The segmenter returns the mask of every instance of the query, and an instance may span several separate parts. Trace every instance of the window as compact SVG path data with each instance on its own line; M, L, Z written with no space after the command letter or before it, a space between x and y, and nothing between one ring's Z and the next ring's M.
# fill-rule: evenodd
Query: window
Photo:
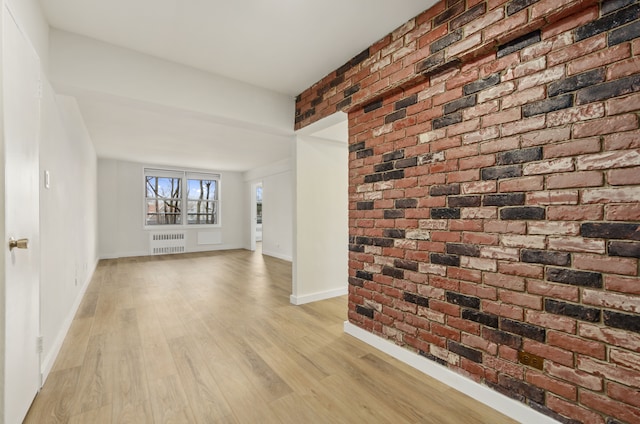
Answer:
M219 225L219 203L220 179L219 175L150 169L145 169L145 226L172 225Z

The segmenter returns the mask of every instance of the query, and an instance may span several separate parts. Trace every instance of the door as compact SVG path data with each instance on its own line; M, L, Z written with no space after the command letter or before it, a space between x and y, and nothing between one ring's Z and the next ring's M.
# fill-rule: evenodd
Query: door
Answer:
M39 59L31 45L20 31L7 7L3 14L3 61L5 172L5 224L6 238L4 242L6 295L5 336L5 400L4 422L8 424L21 423L41 385L40 356L37 348L39 332L39 211L38 180L39 170L38 159L40 108L39 90L40 70ZM8 238L27 239L29 244L22 243L17 247L10 250Z

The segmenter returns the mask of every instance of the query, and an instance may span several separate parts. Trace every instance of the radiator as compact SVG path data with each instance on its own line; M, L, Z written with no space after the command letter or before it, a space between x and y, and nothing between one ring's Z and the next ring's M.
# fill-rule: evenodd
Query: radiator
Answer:
M150 255L156 255L183 253L186 251L186 236L184 232L163 232L159 233L150 233Z

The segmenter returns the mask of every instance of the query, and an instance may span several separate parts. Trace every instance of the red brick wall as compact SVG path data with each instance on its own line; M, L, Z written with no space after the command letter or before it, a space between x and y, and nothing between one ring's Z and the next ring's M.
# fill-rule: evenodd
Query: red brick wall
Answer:
M350 169L350 238L349 321L412 350L564 422L607 423L640 423L640 282L638 271L640 248L640 2L627 0L594 1L546 0L448 0L419 15L301 94L297 99L296 124L297 129L339 110L349 111ZM518 352L537 355L543 359L542 370L520 363Z

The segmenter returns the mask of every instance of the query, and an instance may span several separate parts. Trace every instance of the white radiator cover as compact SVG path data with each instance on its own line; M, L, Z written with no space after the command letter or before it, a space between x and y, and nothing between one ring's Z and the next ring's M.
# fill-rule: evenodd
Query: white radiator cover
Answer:
M156 255L171 254L184 253L186 250L186 234L182 231L165 231L161 232L154 232L150 233L150 255Z

